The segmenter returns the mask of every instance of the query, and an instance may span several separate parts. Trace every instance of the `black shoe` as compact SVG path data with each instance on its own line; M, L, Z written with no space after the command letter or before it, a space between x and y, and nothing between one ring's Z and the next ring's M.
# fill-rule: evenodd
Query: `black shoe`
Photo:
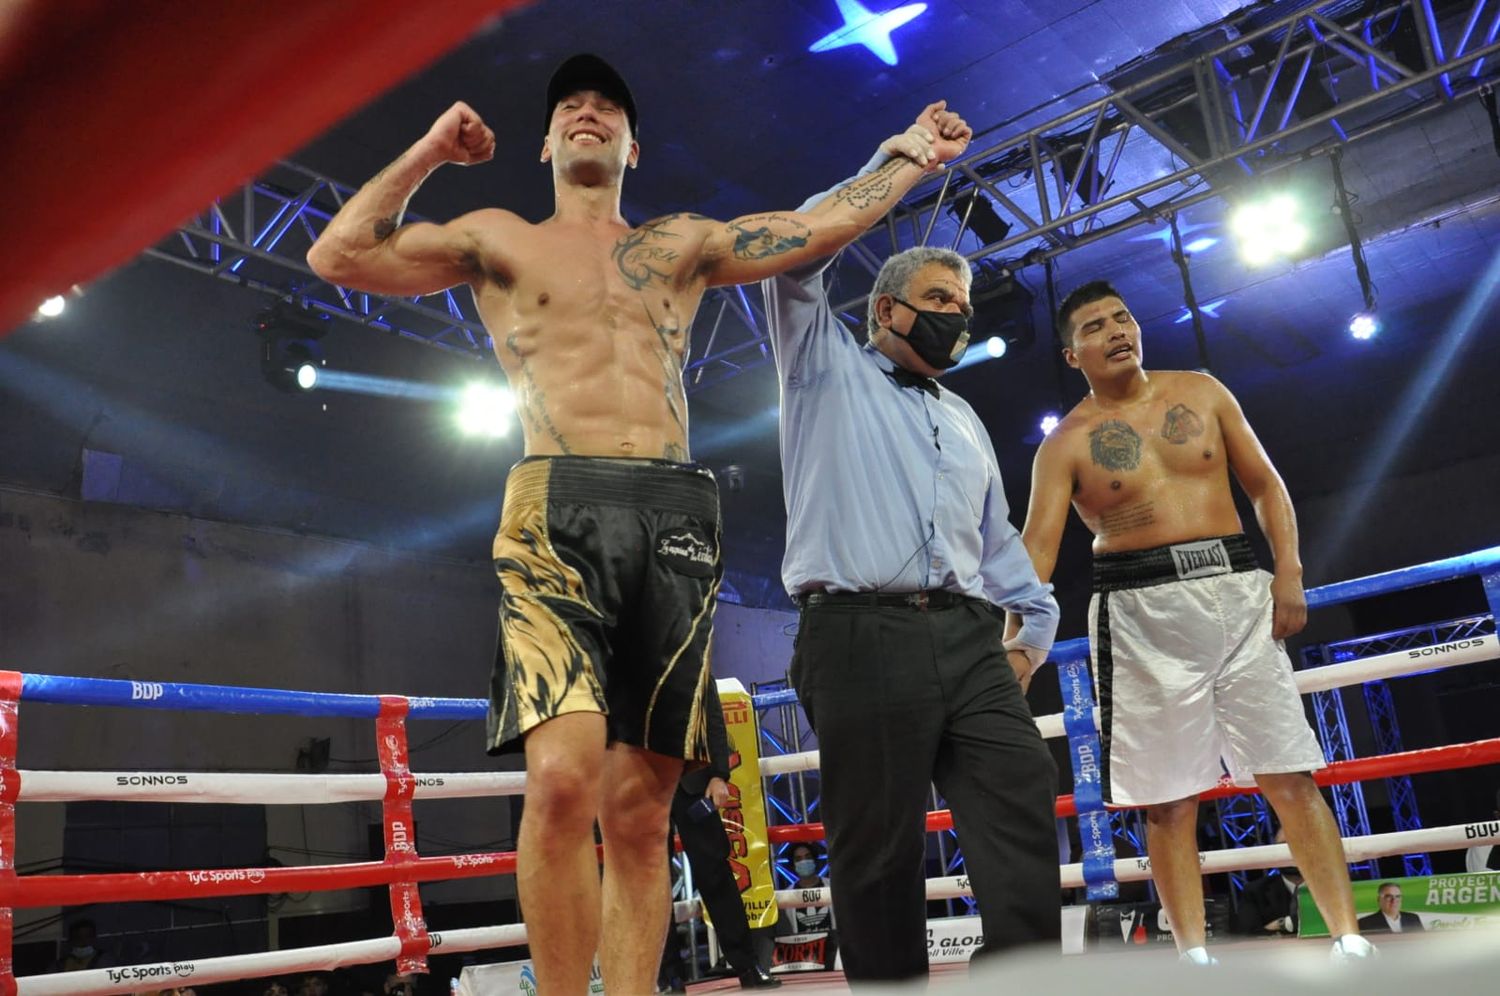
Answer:
M758 988L773 988L783 985L780 979L774 977L757 966L743 973L738 976L741 988L745 989Z

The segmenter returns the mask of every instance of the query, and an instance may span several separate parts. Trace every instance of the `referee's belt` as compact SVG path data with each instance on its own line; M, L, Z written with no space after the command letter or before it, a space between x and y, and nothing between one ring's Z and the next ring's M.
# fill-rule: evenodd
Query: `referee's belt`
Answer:
M917 611L942 610L970 603L989 604L986 600L947 590L924 590L913 592L836 592L812 591L800 593L794 600L800 608L852 606L913 609Z

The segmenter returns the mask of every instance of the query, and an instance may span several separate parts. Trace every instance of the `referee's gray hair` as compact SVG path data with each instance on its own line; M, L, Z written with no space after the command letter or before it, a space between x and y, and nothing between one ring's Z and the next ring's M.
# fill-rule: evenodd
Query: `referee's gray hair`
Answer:
M972 271L968 262L962 255L950 249L925 246L918 246L889 257L881 267L867 301L867 333L873 333L877 327L875 302L882 295L902 296L918 270L930 263L939 263L961 277L966 285L972 283Z

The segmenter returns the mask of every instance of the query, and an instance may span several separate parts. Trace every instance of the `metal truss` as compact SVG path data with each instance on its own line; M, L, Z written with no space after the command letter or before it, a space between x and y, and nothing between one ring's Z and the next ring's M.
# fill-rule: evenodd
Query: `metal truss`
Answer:
M764 778L766 813L768 824L804 824L814 822L819 803L817 773L795 772ZM812 731L805 727L800 703L792 702L780 705L757 708L757 724L760 731L760 756L774 756L810 750ZM790 845L783 844L773 847L772 864L773 879L780 889L791 888L797 878L780 859ZM789 680L782 679L752 683L751 697L790 689ZM827 874L825 853L825 864L819 871L820 876Z
M305 263L305 253L333 216L357 190L293 163L281 162L239 190L217 201L146 254L305 306L311 310L351 321L375 330L478 359L490 356L490 339L478 317L471 296L450 290L418 297L382 297L331 285L318 278Z
M916 244L958 247L972 261L1000 261L1005 270L1038 263L1146 223L1160 224L1190 207L1252 186L1271 173L1419 119L1487 88L1486 62L1500 52L1500 0L1393 0L1382 5L1338 0L1270 16L1262 3L1185 38L1174 56L1147 56L1100 81L1115 91L973 153L945 173L941 183L921 185L876 228L846 249L834 270L847 296L834 295L838 312L862 312L871 277L886 257ZM751 323L739 341L712 340L691 368L703 379L723 379L768 361L766 342Z
M1221 834L1221 840L1224 847L1245 847L1272 843L1274 835L1271 828L1270 809L1264 797L1259 795L1241 795L1215 800L1215 807ZM1233 901L1237 903L1239 894L1247 883L1247 873L1243 871L1229 872Z
M888 255L921 242L959 246L966 235L983 243L968 258L1029 266L1144 223L1160 221L1299 161L1407 123L1486 88L1485 62L1500 51L1500 0L1395 0L1370 13L1368 4L1339 0L1268 18L1262 4L1186 38L1177 57L1147 57L1112 74L1102 82L1116 91L979 150L945 173L939 188L927 183L841 255L836 274L851 295L838 309L859 311L871 276ZM287 161L195 217L147 254L415 342L482 360L490 355L490 341L469 295L446 291L414 298L378 297L324 283L304 263L305 250L355 188ZM710 290L696 319L684 377L692 394L771 360L763 305L742 287Z
M1325 759L1330 762L1354 759L1354 754L1340 688L1312 693L1317 731ZM1363 836L1370 834L1370 824L1361 782L1332 785L1333 812L1342 837ZM1357 878L1376 878L1379 874L1378 861L1372 859L1348 865L1351 876ZM1308 659L1307 651L1315 648L1304 649L1304 664Z
M1387 682L1383 680L1366 682L1363 688L1367 709L1379 752L1383 754L1398 753L1404 749L1394 702ZM1385 779L1393 817L1394 829L1400 831L1421 829L1422 825L1415 793L1410 776L1402 775ZM1413 853L1402 856L1406 876L1431 875L1431 862L1428 853Z
M1311 653L1306 655L1309 666L1337 663L1393 652L1423 647L1496 633L1494 616L1479 615L1450 620L1383 633L1370 635L1308 648Z
M145 254L382 332L485 362L491 356L492 343L470 295L451 289L411 298L373 295L324 282L305 264L305 253L334 215L358 189L291 162L279 162L243 188L215 202ZM701 306L698 325L707 327L694 341L706 336L705 353L722 340L752 339L762 344L741 358L755 363L770 357L763 310L739 287L709 289ZM689 357L686 379L689 394L738 371L735 361L726 359L708 366ZM426 220L408 211L407 221Z
M956 829L951 828L935 834L938 859L944 876L961 876L966 874L966 863L959 843ZM978 905L973 895L946 900L946 916L973 915L978 913ZM946 807L946 801L940 796L935 786L930 789L930 798L933 810L940 810Z
M1304 667L1332 664L1496 633L1496 623L1494 615L1475 615L1303 648ZM1328 761L1352 759L1353 755L1344 708L1338 689L1312 694L1320 737ZM1404 750L1393 700L1387 681L1381 680L1364 683L1364 696L1378 751L1391 754ZM1333 786L1335 816L1345 836L1371 832L1361 784ZM1408 776L1385 779L1396 831L1422 828L1416 794ZM1404 855L1406 875L1430 875L1430 856L1424 853ZM1364 870L1372 877L1379 873L1375 861L1350 866Z

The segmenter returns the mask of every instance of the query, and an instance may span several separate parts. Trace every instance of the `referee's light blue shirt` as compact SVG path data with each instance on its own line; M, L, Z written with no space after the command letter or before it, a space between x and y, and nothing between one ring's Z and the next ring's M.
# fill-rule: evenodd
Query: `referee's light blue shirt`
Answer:
M988 433L968 403L944 387L936 397L915 387L899 387L886 375L895 364L881 352L859 343L833 313L823 283L826 261L763 281L772 346L781 387L780 438L788 528L782 575L788 593L946 590L986 600L1020 616L1023 626L1017 642L1034 651L1050 650L1060 617L1050 586L1040 582L1010 517L998 465ZM877 168L887 157L878 153L859 175ZM826 193L808 200L803 211L816 204Z

